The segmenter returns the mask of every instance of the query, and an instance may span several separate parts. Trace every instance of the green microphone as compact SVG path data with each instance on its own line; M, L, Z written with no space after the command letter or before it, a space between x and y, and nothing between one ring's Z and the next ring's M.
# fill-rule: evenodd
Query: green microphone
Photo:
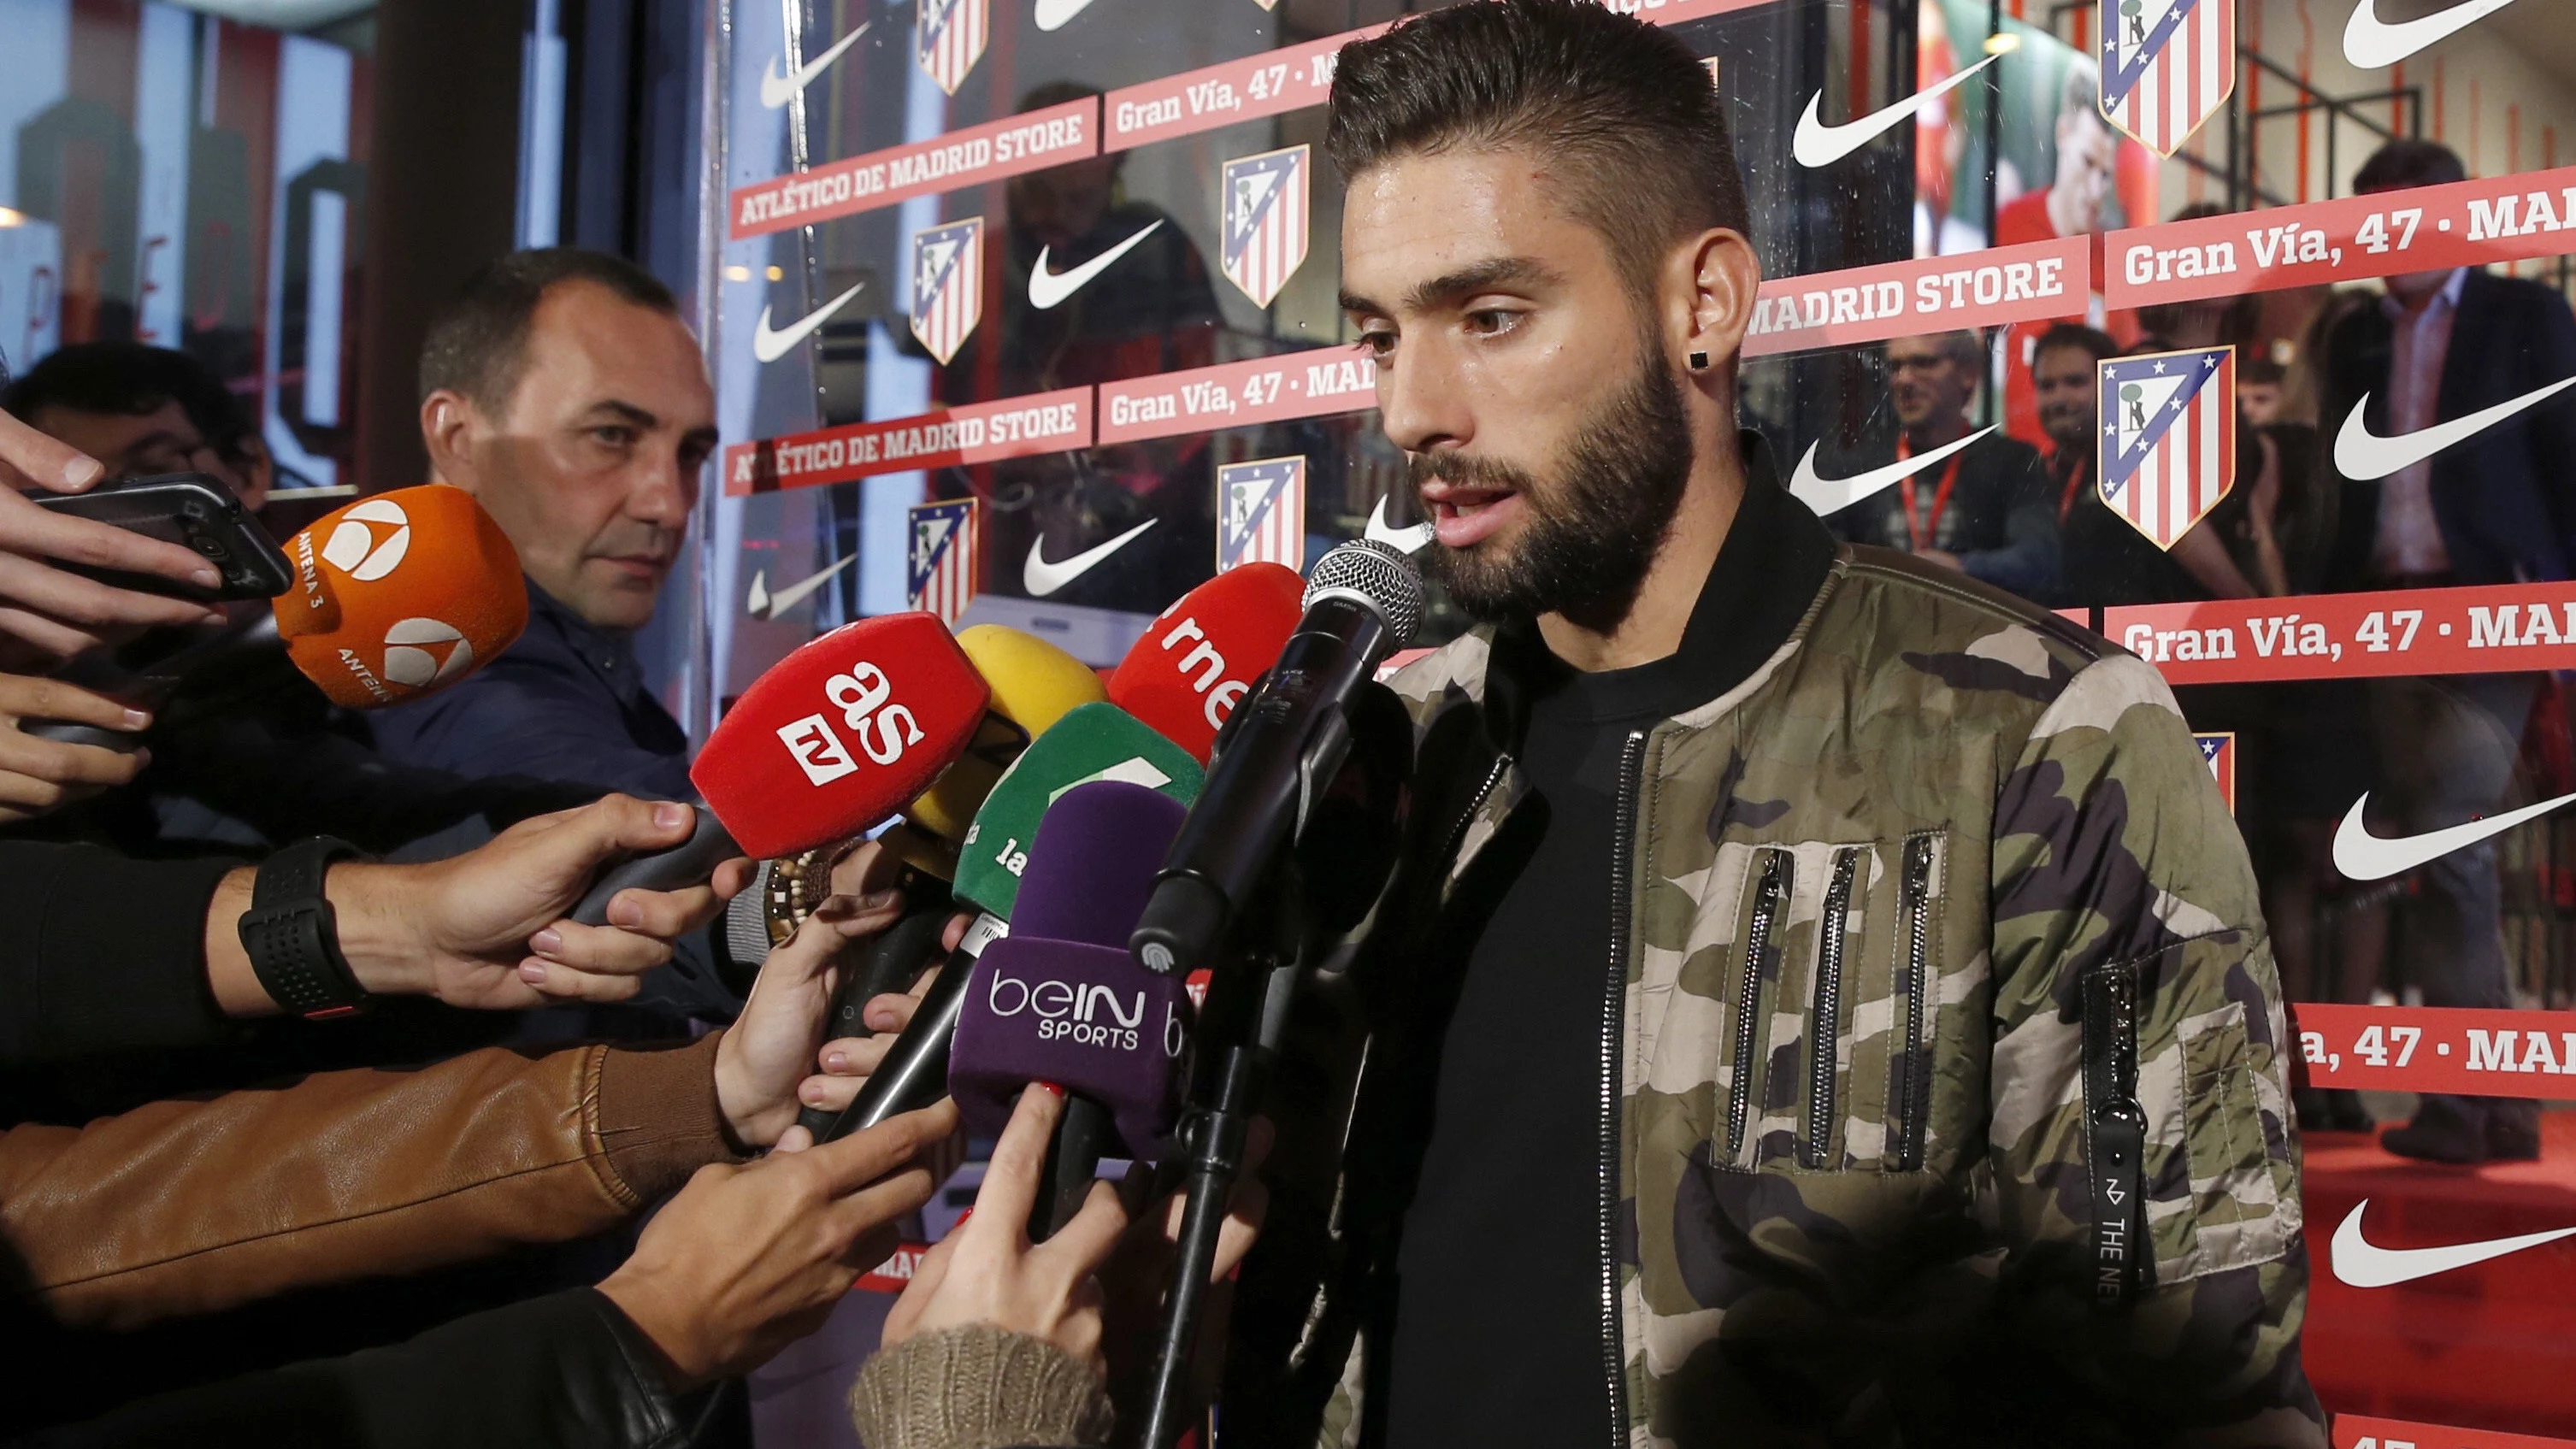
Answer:
M828 1142L906 1111L927 1107L946 1095L950 1045L972 968L986 946L1007 934L1029 848L1044 815L1060 796L1080 785L1108 779L1153 788L1187 806L1196 800L1204 772L1189 753L1114 704L1096 703L1075 707L1035 739L1000 778L975 816L959 849L954 895L958 907L977 914L937 974L913 1016L854 1100L817 1139Z

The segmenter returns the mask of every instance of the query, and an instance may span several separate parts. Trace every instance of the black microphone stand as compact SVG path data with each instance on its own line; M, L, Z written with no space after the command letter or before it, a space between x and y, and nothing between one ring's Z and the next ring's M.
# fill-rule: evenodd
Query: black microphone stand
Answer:
M1293 857L1283 853L1263 889L1244 913L1232 947L1218 957L1193 1034L1193 1072L1178 1137L1184 1184L1184 1210L1136 1449L1174 1449L1183 1434L1203 1417L1193 1392L1200 1324L1221 1232L1243 1165L1250 1127L1265 1089L1299 971L1305 915Z

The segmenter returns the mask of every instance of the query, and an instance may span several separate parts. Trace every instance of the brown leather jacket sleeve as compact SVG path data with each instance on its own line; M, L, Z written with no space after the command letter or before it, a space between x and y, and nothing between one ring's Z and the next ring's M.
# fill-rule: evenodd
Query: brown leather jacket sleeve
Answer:
M604 1230L680 1183L700 1165L733 1158L712 1088L717 1033L678 1049L644 1050L590 1046L531 1056L501 1048L474 1052L417 1071L361 1070L312 1075L282 1087L156 1103L79 1128L24 1126L0 1134L0 1221L14 1296L32 1297L61 1324L125 1329L165 1316L210 1312L297 1287L420 1270L520 1246L569 1240Z

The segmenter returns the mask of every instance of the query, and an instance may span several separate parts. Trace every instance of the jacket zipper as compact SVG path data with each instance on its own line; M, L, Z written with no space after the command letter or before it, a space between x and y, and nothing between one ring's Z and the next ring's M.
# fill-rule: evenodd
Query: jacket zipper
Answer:
M1733 1045L1734 1074L1730 1094L1729 1119L1729 1160L1741 1158L1748 1113L1762 977L1762 961L1778 905L1786 889L1787 853L1775 850L1767 853L1747 934Z
M1907 954L1904 979L1901 983L1904 1039L1897 1057L1899 1127L1898 1168L1904 1172L1920 1169L1923 1152L1923 1120L1930 1065L1922 1043L1928 966L1928 891L1932 841L1919 835L1906 843L1901 901Z
M1617 1249L1620 1132L1618 1075L1629 944L1631 889L1630 853L1635 850L1646 731L1631 731L1624 742L1616 800L1616 849L1612 863L1612 931L1608 979L1600 1032L1599 1119L1599 1243L1601 1258L1601 1343L1609 1397L1613 1449L1625 1449L1629 1441Z
M1840 852L1825 898L1810 1026L1810 1097L1804 1165L1812 1169L1825 1167L1835 1105L1834 1091L1838 1058L1843 962L1846 947L1848 907L1861 852L1857 849Z

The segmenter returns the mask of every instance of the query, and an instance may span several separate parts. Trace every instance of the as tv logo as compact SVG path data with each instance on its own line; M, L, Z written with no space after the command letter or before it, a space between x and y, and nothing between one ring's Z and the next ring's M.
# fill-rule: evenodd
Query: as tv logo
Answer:
M841 712L841 724L858 742L861 754L879 766L894 764L908 748L926 737L909 707L890 703L891 684L881 667L864 661L848 673L833 676L826 682L824 694ZM782 727L776 732L811 783L819 787L855 772L859 768L847 744L825 714L817 712Z

